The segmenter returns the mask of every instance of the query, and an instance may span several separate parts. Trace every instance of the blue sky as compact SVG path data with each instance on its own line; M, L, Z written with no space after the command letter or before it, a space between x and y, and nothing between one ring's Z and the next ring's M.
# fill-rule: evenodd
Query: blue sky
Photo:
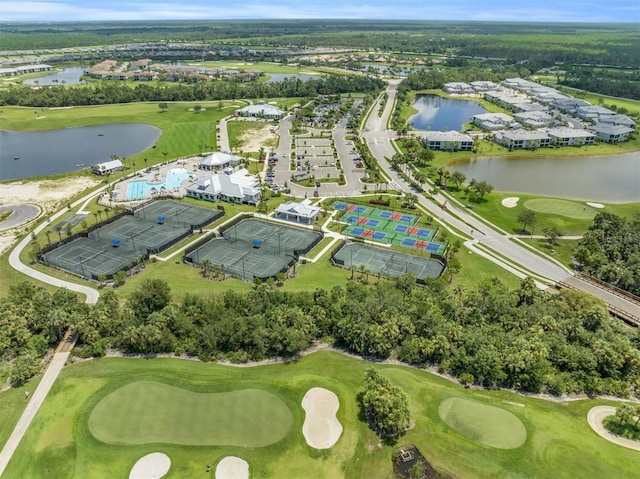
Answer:
M16 1L0 0L0 21L72 21L195 19L265 19L318 18L387 19L460 20L553 22L640 22L640 0L404 0L172 0L98 0L20 0Z

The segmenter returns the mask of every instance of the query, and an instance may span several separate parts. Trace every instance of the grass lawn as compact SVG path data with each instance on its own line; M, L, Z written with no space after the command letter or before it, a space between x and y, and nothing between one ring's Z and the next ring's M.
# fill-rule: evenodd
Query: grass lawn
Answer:
M89 430L96 439L107 444L126 445L161 443L188 445L229 445L247 447L263 447L279 441L288 433L293 421L291 412L278 396L260 389L250 389L213 393L200 393L154 381L136 381L122 387L103 398L91 412L88 423Z
M519 447L527 440L527 432L525 426L519 418L510 412L498 407L490 406L479 402L458 398L448 398L440 404L438 412L443 421L458 433L488 446L500 449L514 449Z
M82 362L64 369L17 450L5 473L5 478L79 478L126 477L137 459L150 452L163 452L171 458L172 466L167 478L208 477L204 465L215 466L226 455L239 456L249 463L252 477L300 478L312 476L316 478L392 478L391 455L397 446L381 442L362 417L356 394L364 389L363 376L365 368L372 365L409 395L411 412L415 426L399 439L398 444L415 444L436 469L460 477L486 478L505 477L634 477L637 473L637 452L616 446L597 436L588 426L585 415L594 405L614 403L602 400L554 402L522 396L506 391L469 390L423 371L399 365L375 364L331 352L318 352L289 363L239 368L175 359L133 359L111 358ZM141 381L173 386L188 402L175 401L172 411L184 418L201 415L201 411L212 407L203 403L197 412L190 407L200 399L232 391L241 395L255 389L275 395L290 412L292 424L284 438L275 443L261 447L222 445L187 446L158 440L152 444L124 445L105 444L91 435L91 419L105 399L129 386L136 388ZM457 432L439 417L440 404L449 399L473 401L474 410L486 416L490 406L505 412L497 420L502 423L511 415L526 429L527 441L515 449L500 449L488 446ZM319 452L307 446L301 432L304 416L300 401L311 387L324 387L334 392L341 401L337 416L344 429L335 447ZM251 435L258 426L245 424L243 433ZM111 414L114 421L122 421L119 410ZM511 431L505 435L516 439L522 436ZM227 432L215 430L211 434L224 436ZM234 409L234 404L220 403L224 407Z

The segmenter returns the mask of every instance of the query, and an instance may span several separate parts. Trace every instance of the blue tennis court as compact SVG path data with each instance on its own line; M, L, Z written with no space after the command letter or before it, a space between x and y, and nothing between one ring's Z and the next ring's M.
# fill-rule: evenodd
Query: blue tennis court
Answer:
M400 221L404 222L413 223L414 219L415 219L414 216L410 215L402 215L400 219Z
M347 205L346 203L336 203L332 205L333 208L337 210L341 210L342 211L346 209Z
M435 252L439 251L441 245L437 243L428 243L425 248L426 250L431 252Z
M364 230L365 229L358 227L354 227L350 232L350 234L358 236L360 236L363 234Z
M415 245L416 241L415 239L409 238L404 238L402 242L402 245L405 246L412 247Z
M408 227L403 225L397 225L394 229L394 231L402 233L404 233L407 231Z
M358 221L359 217L354 215L350 215L346 218L346 222L351 223L355 223Z
M358 214L360 214L365 213L365 212L367 208L362 206L357 206L353 211Z
M392 213L388 211L383 211L378 215L382 218L385 219L389 219L391 217Z
M382 232L375 232L372 237L372 239L377 240L382 240L386 237L386 233Z
M428 229L419 229L417 234L419 235L417 236L423 236L427 237L431 235L432 231Z
M367 224L367 226L374 227L378 226L380 222L379 220L372 219L368 219Z

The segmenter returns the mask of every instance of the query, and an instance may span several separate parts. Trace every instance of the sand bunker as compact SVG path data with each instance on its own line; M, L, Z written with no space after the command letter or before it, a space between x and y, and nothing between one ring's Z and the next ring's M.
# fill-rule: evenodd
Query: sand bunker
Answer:
M604 205L599 203L587 202L586 204L594 208L601 209L605 207Z
M507 197L509 198L504 198L502 201L502 205L507 208L513 208L518 205L517 204L520 198L516 197Z
M630 439L611 433L603 424L603 420L608 416L616 414L616 408L609 406L595 406L588 413L587 419L590 426L598 435L615 444L634 450L640 451L640 441Z
M216 479L249 479L249 466L247 462L239 457L231 456L227 456L220 461L216 467L215 476Z
M306 414L302 430L304 436L308 445L317 449L327 449L333 446L339 438L343 429L336 416L339 406L339 401L336 395L331 391L324 388L316 388L309 389L302 401L302 406Z
M170 468L171 462L170 458L162 453L156 452L147 455L139 459L135 464L130 472L129 479L159 479L166 475Z

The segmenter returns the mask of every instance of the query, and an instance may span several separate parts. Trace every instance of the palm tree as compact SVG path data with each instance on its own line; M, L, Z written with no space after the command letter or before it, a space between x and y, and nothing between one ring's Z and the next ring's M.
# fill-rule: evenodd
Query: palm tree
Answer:
M211 264L211 260L208 258L204 258L201 262L201 263L203 270L203 276L206 278L210 277L209 276L208 271L209 267Z
M459 190L460 186L466 179L466 175L463 173L459 171L455 171L450 175L450 180L456 185L456 189Z

